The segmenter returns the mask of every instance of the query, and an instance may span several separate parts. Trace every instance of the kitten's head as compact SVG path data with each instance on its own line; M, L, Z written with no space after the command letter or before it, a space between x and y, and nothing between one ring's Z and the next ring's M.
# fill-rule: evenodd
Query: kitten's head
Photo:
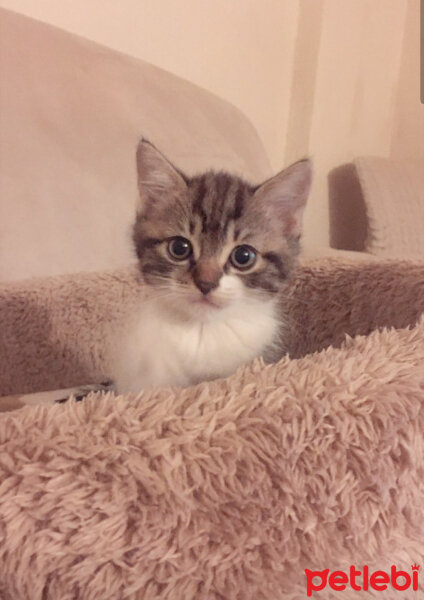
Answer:
M157 297L172 303L175 310L189 318L208 318L227 309L255 302L269 301L275 298L287 279L298 251L302 213L306 203L311 181L311 166L308 160L299 161L256 187L238 177L225 172L208 172L190 178L178 170L149 142L142 140L137 148L137 164L140 201L133 236L141 271L147 284L157 289Z

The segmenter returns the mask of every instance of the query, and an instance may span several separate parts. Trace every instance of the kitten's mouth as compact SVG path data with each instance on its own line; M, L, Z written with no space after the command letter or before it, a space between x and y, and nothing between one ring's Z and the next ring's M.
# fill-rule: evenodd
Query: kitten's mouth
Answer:
M201 296L195 298L191 300L191 303L196 305L198 306L202 306L206 308L218 309L222 307L215 301L213 299L206 296Z

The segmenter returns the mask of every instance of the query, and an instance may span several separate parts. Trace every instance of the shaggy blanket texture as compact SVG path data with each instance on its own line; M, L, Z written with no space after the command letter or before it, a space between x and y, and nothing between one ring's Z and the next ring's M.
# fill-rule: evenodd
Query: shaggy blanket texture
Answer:
M351 563L389 571L392 564L409 571L413 562L424 565L424 321L413 329L377 333L347 341L341 349L329 349L319 354L264 367L259 361L228 379L177 392L168 390L147 394L136 399L92 396L81 403L30 408L3 414L0 419L0 592L2 600L130 599L135 600L303 600L307 597L304 569L348 569ZM345 592L342 598L412 598L395 591ZM313 597L340 598L341 594L327 589Z
M326 263L302 266L283 301L297 333L288 339L293 356L326 347L331 340L336 346L296 359L286 357L273 366L257 361L224 380L206 383L184 390L164 390L128 397L94 394L80 403L71 401L63 405L28 407L0 415L0 599L8 600L306 600L306 570L348 570L351 565L389 572L393 564L411 574L411 564L424 564L424 319L410 328L424 308L424 266L393 263L358 265ZM21 380L28 391L54 384L58 387L108 373L101 340L109 322L127 309L111 307L134 305L140 292L132 275L110 275L64 277L4 286L1 306L14 321L16 332L5 320L2 332L1 389L18 393ZM413 600L413 591L396 591L389 585L385 591L332 591L329 586L311 596L322 600L368 598ZM343 341L344 331L366 333L385 324L404 325L404 329L380 330ZM43 359L55 373L41 370ZM424 583L420 572L420 595Z

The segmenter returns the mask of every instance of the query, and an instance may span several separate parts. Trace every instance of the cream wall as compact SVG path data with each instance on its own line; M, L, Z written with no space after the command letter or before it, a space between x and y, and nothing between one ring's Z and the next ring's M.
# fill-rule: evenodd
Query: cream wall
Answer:
M424 110L419 101L419 33L418 28L419 0L120 0L0 0L0 5L50 23L155 64L204 87L235 104L250 118L261 136L275 168L308 154L313 156L315 164L315 181L305 219L306 246L327 245L329 238L328 174L358 155L371 154L402 157L424 152Z

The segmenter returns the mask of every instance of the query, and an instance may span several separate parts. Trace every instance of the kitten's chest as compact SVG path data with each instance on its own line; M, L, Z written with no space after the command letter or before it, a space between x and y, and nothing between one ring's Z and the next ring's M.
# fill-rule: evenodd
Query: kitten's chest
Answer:
M251 314L231 315L224 319L213 320L203 323L195 323L179 322L169 318L159 310L141 311L128 337L119 376L117 383L118 389L135 392L146 388L169 385L189 385L205 380L226 376L233 372L241 365L249 362L262 353L275 337L277 327L273 307L265 306L260 312L256 311Z

